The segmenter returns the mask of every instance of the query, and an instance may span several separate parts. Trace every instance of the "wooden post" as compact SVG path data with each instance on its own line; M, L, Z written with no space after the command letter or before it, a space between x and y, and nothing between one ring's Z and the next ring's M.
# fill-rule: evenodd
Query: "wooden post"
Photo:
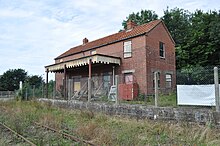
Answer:
M115 66L113 66L112 74L113 76L112 75L113 79L113 84L111 85L115 85Z
M46 92L45 90L46 94L46 98L48 98L48 69L46 72L46 90L45 88Z
M159 106L158 105L158 72L154 72L154 80L155 94L155 107Z
M67 84L66 79L66 65L64 65L64 81L63 85L64 91L64 99L66 99L67 95L67 90L66 87L67 89L66 84Z
M44 98L44 80L42 83L42 98Z
M28 97L28 92L27 94L28 91L26 86L26 90L25 99L26 101Z
M220 100L219 97L220 99L219 94L219 81L218 72L218 68L216 67L214 67L214 76L215 90L215 94L216 108L216 112L219 112L220 110L220 106L219 108L220 104L220 102L219 104Z
M88 102L91 102L91 95L92 97L91 93L92 95L91 83L92 69L92 61L93 60L89 59L89 72L88 85Z
M33 85L33 98L35 98L35 85Z
M119 98L118 89L119 79L119 75L116 75L115 78L116 92L115 97L116 95L115 104L118 105L119 103Z

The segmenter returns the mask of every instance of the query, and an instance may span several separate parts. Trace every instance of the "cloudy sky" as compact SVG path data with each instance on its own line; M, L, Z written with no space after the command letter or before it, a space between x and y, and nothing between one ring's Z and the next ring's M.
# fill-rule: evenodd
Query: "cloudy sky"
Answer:
M121 22L131 13L140 11L141 9L154 10L159 16L163 16L163 11L166 10L167 6L172 9L176 7L185 9L192 12L197 9L201 9L205 11L210 10L220 10L220 5L218 0L177 0L173 1L169 0L111 0L107 1L101 0L0 0L0 74L2 74L9 69L14 69L21 68L26 70L29 75L44 75L44 66L54 63L54 58L70 48L71 47L81 44L84 37L86 37L91 41L119 31L122 27ZM54 77L51 74L51 79Z

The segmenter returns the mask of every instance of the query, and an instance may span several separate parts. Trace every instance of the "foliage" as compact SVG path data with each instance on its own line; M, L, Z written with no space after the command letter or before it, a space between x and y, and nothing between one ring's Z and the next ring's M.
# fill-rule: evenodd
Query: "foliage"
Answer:
M197 10L192 13L187 10L177 8L171 9L167 8L164 12L164 14L161 18L164 22L174 40L176 44L176 63L177 69L185 68L189 66L199 66L220 65L220 48L219 50L220 42L220 11L212 11L204 12L201 10ZM148 10L141 10L141 13L137 12L138 13L133 13L126 17L126 20L123 20L122 26L126 29L126 23L129 18L139 25L154 20L158 18L157 14L155 12Z
M190 26L191 14L190 12L182 9L176 8L170 10L167 8L168 9L164 11L164 15L162 18L162 19L166 25L166 26L170 32L170 33L174 40L176 44L176 62L177 68L180 68L186 64L187 64L188 60L188 55L189 55L187 51L183 49L186 45L186 44L189 40L189 36L191 32L190 30Z
M40 88L38 87L42 86L43 80L42 76L34 75L30 75L32 76L28 76L26 80L26 84L27 82L28 84L33 86L33 84L36 88Z
M145 23L150 22L150 21L158 19L158 16L154 11L150 10L141 10L140 14L138 11L136 14L134 12L127 17L126 16L126 20L123 20L122 25L124 28L125 30L127 27L127 22L128 20L132 20L134 22L139 25L141 25Z
M26 80L27 76L27 72L25 70L21 69L9 69L8 71L4 72L0 79L0 90L7 91L7 90L9 91L13 91L19 89L19 87L20 81L24 82Z
M162 107L168 106L175 107L177 106L177 98L176 93L172 93L168 94L160 94L158 100L158 105ZM136 100L128 101L122 100L121 103L132 104L150 105L155 105L155 99L153 95L151 96L147 96L144 94L139 94L138 98Z
M215 67L209 66L211 67L204 67L197 65L196 66L188 65L188 66L181 68L183 69L177 70L177 84L182 85L193 85L210 84L214 84L214 80L213 78L214 74L213 69Z
M41 98L46 97L46 86L44 82L42 81L40 85L39 86L35 86L38 84L33 84L31 85L27 80L23 85L22 91L19 92L19 96L21 97L18 97L24 100L29 100L35 98ZM48 83L48 98L53 98L51 97L55 96L55 88L54 90L55 85L55 81L51 80Z
M220 139L219 129L214 128L210 126L193 123L188 123L183 121L175 122L169 121L151 120L146 119L142 120L130 119L119 116L107 116L103 114L92 113L91 111L84 111L64 109L51 106L51 104L40 103L31 101L25 102L17 102L14 101L10 102L0 102L0 121L5 123L13 129L18 130L24 135L25 134L30 141L32 141L38 145L74 145L69 141L62 143L63 139L57 136L59 134L49 133L44 130L40 132L35 130L33 123L36 122L47 125L61 131L64 131L69 134L73 134L82 139L88 140L96 145L219 145ZM4 136L1 135L0 142L4 145L8 145L8 139L4 140Z
M48 92L52 93L54 89L55 85L55 81L51 80L48 82Z
M0 91L11 91L18 90L19 88L20 81L22 81L23 85L21 86L23 86L21 91L19 91L17 98L22 99L29 99L37 97L44 97L46 88L44 81L42 77L43 76L35 75L28 75L26 71L23 69L10 69L4 73L2 74L4 75L0 76ZM49 97L52 97L54 93L55 81L51 80L48 84L48 91Z
M30 86L34 86L36 88L40 88L44 82L42 76L34 75L28 75L26 71L23 69L9 69L8 71L4 72L2 76L0 76L0 90L5 91L11 91L18 90L19 88L20 80L23 84L23 88L26 88Z

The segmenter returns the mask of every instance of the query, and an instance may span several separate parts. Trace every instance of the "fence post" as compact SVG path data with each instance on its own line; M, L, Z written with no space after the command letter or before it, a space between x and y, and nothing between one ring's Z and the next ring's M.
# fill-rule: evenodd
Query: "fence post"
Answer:
M28 98L28 94L27 91L28 93L27 88L26 86L26 92L25 97L26 101Z
M91 89L92 91L91 86L91 78L88 78L88 102L91 102L91 93L92 95L91 91L92 93Z
M35 85L33 85L33 98L35 98Z
M214 67L214 77L215 89L215 93L216 107L216 112L219 112L220 110L219 104L220 106L219 100L220 102L219 97L220 99L219 94L219 81L218 72L218 68L216 67Z
M158 105L158 72L154 72L154 80L155 94L155 107L159 106Z
M116 96L115 103L117 106L119 104L119 100L118 91L119 77L119 75L116 75L115 78L116 91L115 96Z
M46 97L48 100L48 76L49 70L47 68L46 73Z
M42 82L42 98L44 98L44 82Z
M55 99L56 95L56 84L54 80L53 85L53 99Z

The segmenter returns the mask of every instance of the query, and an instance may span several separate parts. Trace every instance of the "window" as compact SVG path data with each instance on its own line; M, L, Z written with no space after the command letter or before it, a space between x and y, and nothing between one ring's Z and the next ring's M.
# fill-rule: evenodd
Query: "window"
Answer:
M125 84L132 84L133 82L133 74L131 73L126 73L125 75L124 73L125 80Z
M171 74L166 74L166 88L171 88L172 86L172 78Z
M124 42L124 58L127 58L132 56L132 52L131 41L126 41L128 42Z
M107 72L103 74L103 86L106 91L109 91L111 84L111 77L109 72Z
M164 43L160 42L159 45L159 50L160 56L161 58L165 58L165 47Z

